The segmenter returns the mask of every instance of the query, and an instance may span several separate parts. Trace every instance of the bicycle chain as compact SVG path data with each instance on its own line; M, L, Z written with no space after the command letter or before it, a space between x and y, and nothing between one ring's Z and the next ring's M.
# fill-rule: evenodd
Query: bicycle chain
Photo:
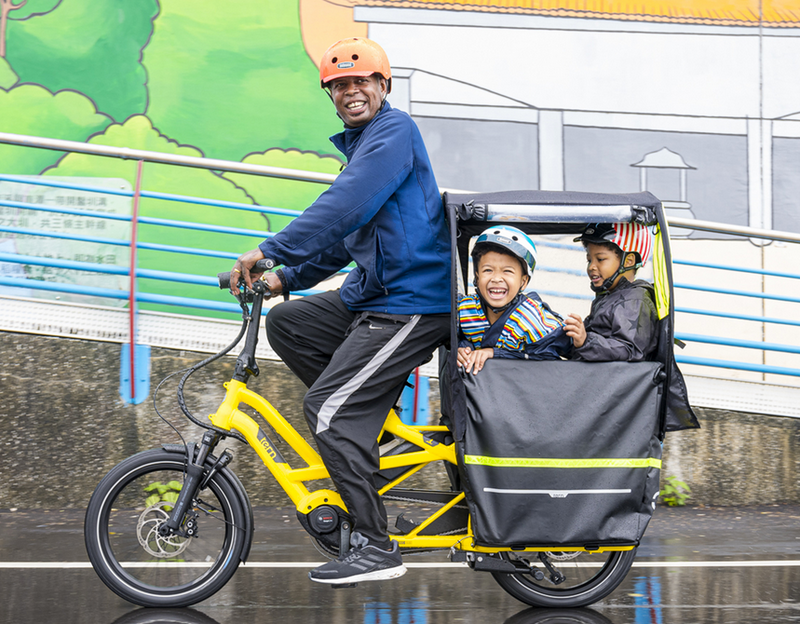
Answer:
M389 495L385 494L381 497L385 500L426 504L438 506L443 506L447 503L442 503L441 501L429 500L425 500L417 498L409 498L396 495ZM468 509L467 505L457 504L452 508Z

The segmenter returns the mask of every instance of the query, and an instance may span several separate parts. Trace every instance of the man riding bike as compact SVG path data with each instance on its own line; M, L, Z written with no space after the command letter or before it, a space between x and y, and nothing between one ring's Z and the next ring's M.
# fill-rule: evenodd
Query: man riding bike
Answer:
M411 370L425 361L449 335L450 298L447 286L450 264L450 246L439 192L420 132L409 115L392 107L385 99L391 90L391 69L383 48L366 38L340 40L327 50L320 64L321 87L327 90L346 128L330 139L347 158L347 167L321 196L286 228L236 260L232 275L240 274L248 287L261 275L253 269L257 261L264 258L284 267L264 275L272 295L311 287L353 262L356 267L349 273L340 289L282 303L271 310L265 322L270 346L308 387L303 410L321 455L354 523L350 551L308 573L313 581L334 584L394 578L406 573L397 545L388 538L386 512L375 485L379 456L377 439L389 411L395 403ZM231 281L234 294L239 292L235 277Z

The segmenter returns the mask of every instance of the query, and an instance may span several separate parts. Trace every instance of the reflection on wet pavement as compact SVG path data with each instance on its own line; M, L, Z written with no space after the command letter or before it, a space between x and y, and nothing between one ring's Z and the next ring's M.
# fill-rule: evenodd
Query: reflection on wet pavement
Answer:
M288 509L257 509L257 531L250 565L243 566L218 594L191 609L140 609L122 600L106 588L88 565L82 542L82 512L76 511L0 512L0 588L0 622L79 624L157 623L200 624L266 623L385 624L644 624L749 622L769 624L800 621L800 509L793 507L738 510L705 510L659 511L641 547L635 565L622 585L609 597L588 609L548 610L529 608L505 593L488 574L457 567L412 567L403 578L382 583L363 583L356 588L336 590L309 582L305 573L320 558ZM406 558L407 563L425 562L448 564L445 556L440 553ZM306 561L308 567L265 567L266 562L276 563Z
M0 613L0 621L27 623L49 622L90 624L175 622L186 623L280 622L287 624L322 622L329 624L441 624L455 622L482 624L579 623L591 624L721 622L770 623L800 621L800 571L799 567L634 569L616 592L590 609L560 610L529 609L504 593L489 575L460 569L412 569L401 579L383 583L366 583L349 590L335 590L309 583L305 569L244 568L218 594L192 609L160 610L136 608L109 592L90 569L0 570L4 598Z

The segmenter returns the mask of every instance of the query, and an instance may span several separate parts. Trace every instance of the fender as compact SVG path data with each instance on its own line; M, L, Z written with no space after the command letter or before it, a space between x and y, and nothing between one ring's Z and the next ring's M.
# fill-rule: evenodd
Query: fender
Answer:
M217 472L228 481L237 493L240 503L244 506L246 526L244 528L245 535L243 548L241 558L241 563L246 563L251 548L254 529L254 518L252 506L248 495L243 485L236 475L226 467ZM179 444L162 444L163 450L172 453L186 455L186 446ZM204 465L209 470L217 459L214 455L209 454Z

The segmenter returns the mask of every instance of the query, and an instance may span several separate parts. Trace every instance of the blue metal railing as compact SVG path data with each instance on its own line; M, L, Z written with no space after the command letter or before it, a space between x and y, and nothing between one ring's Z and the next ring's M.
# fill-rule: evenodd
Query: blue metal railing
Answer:
M689 343L708 344L726 347L793 354L800 354L800 346L797 346L760 341L676 332L676 339ZM800 368L796 368L713 358L704 358L676 354L676 359L679 363L752 372L800 377ZM800 297L790 295L725 288L679 282L674 282L674 288L731 296L752 298L792 303L800 303ZM800 326L800 320L779 318L769 316L675 306L676 312L750 322L794 326ZM800 274L767 270L757 268L726 265L678 259L674 259L672 264L739 273L744 273L796 280L800 280ZM538 246L583 252L582 246L546 241L538 241ZM583 275L583 271L549 267L537 267L538 270L576 275ZM593 298L571 293L557 292L540 290L539 294L572 298Z
M130 276L129 267L6 253L0 253L0 261L26 265L43 266L94 273ZM129 291L0 276L0 285L124 300L130 297ZM286 216L297 217L297 211L217 200L145 191L140 192L141 197ZM266 238L274 236L272 232L149 217L138 217L138 223L143 224L214 233ZM137 302L168 305L225 312L241 313L238 304L211 301L195 298L137 292L134 297ZM6 199L0 199L0 206L33 211L126 222L131 222L133 217L100 211L74 209ZM131 240L89 236L32 228L0 225L0 232L99 244L106 244L130 248ZM134 191L114 189L8 175L0 175L0 181L12 182L117 196L134 197ZM147 269L136 267L135 277L196 285L218 287L217 280L213 277ZM136 248L150 250L234 260L239 257L238 253L137 241ZM293 293L302 296L320 291L310 289Z
M75 294L119 300L128 300L132 294L128 290L85 286L9 276L0 277L1 286ZM57 268L73 271L122 276L130 276L128 266L114 265L0 252L0 262ZM140 190L139 196L143 198L292 217L297 216L298 211L218 200ZM686 342L794 355L800 354L800 347L761 341L686 333L677 333L675 337ZM23 236L65 240L131 248L131 241L117 238L94 236L0 223L0 232ZM189 297L142 292L137 289L133 299L138 302L214 311L239 313L237 304ZM160 228L173 228L239 236L265 238L275 234L265 231L150 217L138 217L138 223ZM725 359L692 357L678 354L676 359L681 363L770 374L800 376L800 368L734 361ZM0 198L0 206L22 210L54 213L131 223L131 215L32 203ZM742 297L776 301L793 304L800 303L800 297L772 292L759 292L680 282L675 282L676 289L704 292L730 297ZM135 191L104 188L20 176L0 175L2 181L134 198ZM800 326L800 320L676 306L677 312L753 323ZM215 277L134 267L134 276L139 279L163 281L217 288ZM239 253L136 240L136 249L233 260ZM721 271L740 272L793 280L800 279L798 274L677 259L674 264ZM540 266L537 270L581 277L585 273L579 269ZM587 300L593 298L591 294L548 291L539 291L546 295ZM582 250L581 246L540 240L539 245L568 250ZM309 290L298 294L307 294L318 291Z

